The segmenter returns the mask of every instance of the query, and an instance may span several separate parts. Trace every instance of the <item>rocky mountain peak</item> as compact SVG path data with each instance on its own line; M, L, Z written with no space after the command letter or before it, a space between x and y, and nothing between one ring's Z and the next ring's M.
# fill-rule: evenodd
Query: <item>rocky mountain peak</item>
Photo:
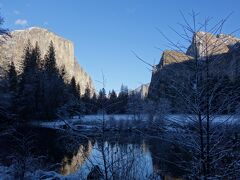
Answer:
M192 59L192 57L185 54L184 53L172 50L165 50L162 55L160 62L161 66L164 66L169 64L182 62L188 60Z
M210 33L206 32L199 31L194 34L192 38L192 42L186 52L187 53L177 51L169 50L165 50L162 54L162 56L155 72L153 72L149 89L149 96L153 97L157 95L158 89L165 90L162 88L163 82L168 80L167 79L175 78L179 78L179 82L180 81L191 74L191 70L193 66L192 60L196 57L200 60L204 60L208 57L217 57L214 59L217 59L216 63L212 63L210 68L212 74L217 74L218 72L231 78L238 75L240 71L238 68L238 64L240 57L240 39L231 35L223 34L214 35ZM175 72L178 76L172 77Z
M74 76L77 82L80 86L83 94L84 90L87 86L94 92L94 86L91 78L83 69L78 63L74 55L74 46L72 42L44 28L38 27L31 27L24 30L16 30L11 32L11 38L8 38L0 47L0 57L1 61L0 66L8 63L12 61L14 62L17 70L19 73L21 70L21 65L24 49L29 41L33 46L37 41L41 51L42 58L47 51L50 43L52 41L54 45L56 53L56 62L59 69L64 66L68 75L69 80ZM1 35L0 38L4 38Z
M227 53L231 50L232 46L233 46L237 43L240 42L240 39L237 38L231 35L223 34L221 34L215 35L208 32L204 32L200 31L201 32L197 32L193 35L192 42L187 51L186 54L190 56L194 56L197 54L198 57L204 59L204 57L211 55L215 55Z

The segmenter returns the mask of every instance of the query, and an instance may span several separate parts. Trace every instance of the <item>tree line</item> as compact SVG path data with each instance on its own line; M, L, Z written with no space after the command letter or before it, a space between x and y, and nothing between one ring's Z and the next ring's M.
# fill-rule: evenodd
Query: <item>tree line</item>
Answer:
M2 118L7 119L16 119L22 122L33 120L49 120L58 118L59 116L64 117L72 117L76 115L89 114L96 114L103 111L108 114L119 114L132 113L134 108L134 114L141 109L140 105L145 101L137 94L133 92L130 93L127 87L122 85L119 95L113 90L107 94L104 88L101 89L98 94L92 92L88 85L82 92L80 85L76 82L75 77L69 78L64 66L58 69L56 62L56 54L53 42L50 42L48 49L43 58L37 41L34 47L29 40L24 50L20 67L21 73L17 73L14 62L11 62L5 79L5 84L1 89L0 93L5 95L7 97L2 102L6 103L5 105L7 114Z
M103 113L110 114L135 114L140 113L142 112L144 108L144 104L146 103L147 99L142 98L140 94L138 92L130 91L129 91L127 86L122 85L119 93L117 94L114 89L107 94L105 88L100 89L100 90L97 97L95 93L92 98L86 98L86 90L83 97L83 102L86 103L86 109L89 110L84 113L86 114L95 114L105 112Z

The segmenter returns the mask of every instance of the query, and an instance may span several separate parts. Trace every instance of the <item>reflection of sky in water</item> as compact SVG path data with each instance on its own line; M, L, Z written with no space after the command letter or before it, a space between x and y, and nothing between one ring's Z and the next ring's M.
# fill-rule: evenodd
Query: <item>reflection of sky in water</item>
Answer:
M108 168L108 176L111 176L117 173L118 177L122 177L127 175L129 178L134 177L134 179L148 179L151 174L153 173L153 169L152 160L151 154L147 146L144 142L141 145L137 144L128 144L124 145L120 144L116 144L112 145L107 142L104 143L104 147L103 149L100 142L96 142L94 145L89 141L87 146L80 145L79 149L76 155L73 156L72 159L64 158L63 161L63 166L60 172L65 175L71 174L76 177L76 174L83 179L85 179L93 166L98 165L103 171L104 167L103 153L106 158L106 165Z

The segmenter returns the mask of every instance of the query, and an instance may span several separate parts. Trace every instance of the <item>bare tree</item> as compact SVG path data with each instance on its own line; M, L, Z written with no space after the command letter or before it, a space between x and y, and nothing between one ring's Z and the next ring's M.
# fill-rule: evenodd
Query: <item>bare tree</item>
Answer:
M180 148L182 153L188 153L190 160L179 156L178 164L186 171L189 177L207 179L211 177L231 177L235 178L240 177L239 166L240 157L239 152L235 147L239 147L239 141L236 140L234 128L238 119L235 115L239 105L239 86L233 86L237 78L238 69L236 56L233 56L237 49L237 40L231 36L235 31L228 36L221 34L224 25L228 17L227 17L212 25L209 17L202 23L197 22L197 14L193 12L190 17L193 19L190 23L182 13L184 24L180 24L183 30L183 33L178 32L173 29L183 40L191 44L189 48L184 47L183 45L172 41L160 31L160 32L175 50L168 51L164 51L160 64L154 70L149 94L150 98L157 100L159 104L164 103L162 99L169 99L171 104L172 113L181 113L181 115L170 116L166 119L168 128L174 129L168 139L176 146Z

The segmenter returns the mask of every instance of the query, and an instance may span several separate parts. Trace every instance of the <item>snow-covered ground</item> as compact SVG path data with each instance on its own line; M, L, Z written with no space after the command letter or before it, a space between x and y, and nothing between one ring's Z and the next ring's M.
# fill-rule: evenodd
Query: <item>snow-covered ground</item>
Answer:
M52 121L36 121L31 124L35 126L42 127L56 129L62 129L67 125L83 125L86 129L90 128L95 124L104 120L105 122L116 121L114 122L125 121L130 121L139 120L143 122L147 122L150 118L150 116L146 114L142 114L137 116L136 115L128 114L119 114L115 115L94 115L76 116L70 119L60 119ZM180 124L196 122L198 121L197 116L192 115L174 114L176 115L156 116L152 117L155 119L161 119L161 118L165 120L165 122L182 123ZM210 118L211 122L216 123L240 123L240 116L220 115L216 115L218 116L211 116ZM204 122L207 118L203 116L202 118Z
M61 180L79 180L79 177L77 173L75 176L75 174L67 176L64 176L60 174L53 171L49 171L38 170L34 171L29 171L25 172L24 179L33 180L39 179L46 180L50 180L54 179ZM13 169L12 166L8 167L0 165L0 179L3 180L11 180L16 178L14 167Z

